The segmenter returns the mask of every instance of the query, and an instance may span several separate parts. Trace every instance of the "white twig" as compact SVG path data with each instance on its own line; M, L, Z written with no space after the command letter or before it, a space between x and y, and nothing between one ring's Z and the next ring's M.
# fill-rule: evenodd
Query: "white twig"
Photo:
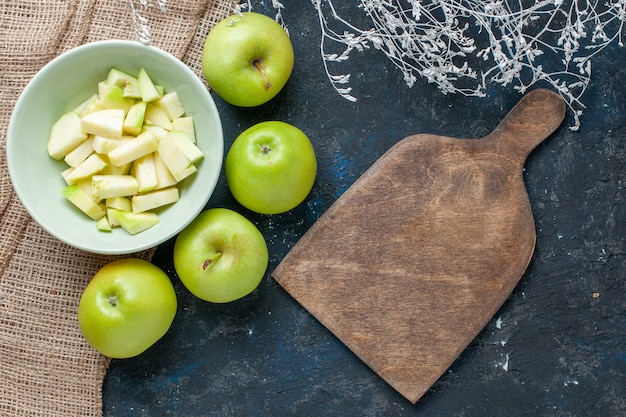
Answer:
M351 53L363 51L371 47L382 52L402 73L408 87L412 87L419 77L437 85L444 94L455 93L471 96L485 96L490 84L509 86L522 93L536 83L547 84L561 95L572 111L574 120L571 130L578 130L584 107L582 98L590 83L592 72L592 58L614 42L623 47L623 37L626 32L626 0L358 0L358 7L363 13L370 27L359 27L352 23L359 19L352 15L349 19L341 17L334 5L334 0L310 0L319 17L321 34L320 51L328 79L339 94L350 101L357 100L348 85L350 74L334 75L330 66L347 61ZM273 0L278 20L283 5Z
M149 22L143 15L148 9L148 8L153 6L151 0L138 0L140 12L135 5L134 0L129 0L131 11L131 15L137 40L142 43L147 45L151 43L151 38ZM167 0L156 0L156 4L162 12L166 11Z

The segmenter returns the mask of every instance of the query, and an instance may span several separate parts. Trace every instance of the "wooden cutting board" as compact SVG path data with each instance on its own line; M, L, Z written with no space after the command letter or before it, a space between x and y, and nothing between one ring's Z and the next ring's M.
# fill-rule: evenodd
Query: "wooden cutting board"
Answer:
M526 94L491 134L479 139L460 139L424 134L407 137L395 145L355 182L309 230L280 263L272 275L289 293L383 379L414 404L431 387L490 320L510 294L527 268L533 253L536 239L534 222L522 173L527 154L560 126L565 114L565 104L558 94L539 88Z

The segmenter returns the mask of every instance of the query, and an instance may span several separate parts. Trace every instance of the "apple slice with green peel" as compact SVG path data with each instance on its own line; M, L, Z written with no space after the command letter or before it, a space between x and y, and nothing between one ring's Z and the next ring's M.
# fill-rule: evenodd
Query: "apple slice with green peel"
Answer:
M148 74L147 73L144 68L140 68L138 75L138 84L141 97L143 101L148 103L159 99L163 96L158 90Z
M112 68L107 75L106 84L110 86L116 85L123 89L123 97L138 99L141 98L137 78L125 72L115 68Z
M131 166L130 162L119 166L113 165L109 160L108 155L104 154L100 154L101 158L106 161L107 161L108 165L99 173L105 175L128 175L130 171Z
M155 191L145 194L135 195L131 198L132 206L132 213L139 213L148 211L170 204L177 202L179 199L179 192L177 187L171 187Z
M172 130L172 123L169 118L166 112L161 108L152 103L147 103L144 118L144 123L147 125L151 125L158 126L168 131Z
M112 85L106 93L106 94L100 97L97 103L100 106L106 109L122 109L126 113L127 113L136 100L132 98L128 98L123 96L123 89L116 85Z
M82 128L82 120L78 113L71 111L63 115L56 121L52 127L47 146L48 153L53 159L60 160L64 158L66 154L75 148L87 139L88 135Z
M75 168L73 167L69 167L67 168L61 172L61 175L62 177L65 181L67 185L73 185L68 181L67 177L73 172Z
M193 142L187 135L182 132L178 131L171 131L166 139L170 139L174 140L190 161L193 165L203 159L204 155L202 152Z
M107 198L105 201L105 207L110 208L117 209L123 211L132 211L132 204L130 199L126 197L115 197L113 198Z
M123 144L127 139L124 138L120 139L113 139L101 136L93 136L92 144L94 151L100 154L107 154L117 147Z
M83 191L79 185L73 184L75 185L70 185L64 188L62 192L63 196L93 220L98 220L106 214L105 210L95 202L94 202L92 198Z
M123 88L127 83L138 83L138 79L128 73L117 68L111 68L108 73L105 81L107 85L111 86L116 85Z
M107 84L112 85L117 85L123 89L123 96L129 98L137 99L141 99L141 93L139 89L139 82L137 78L118 69L110 69L107 79Z
M110 161L113 165L120 166L133 161L141 157L157 150L159 144L153 132L145 131L134 139L127 141L123 144L109 152L108 156Z
M64 161L71 167L76 167L79 165L93 153L94 153L93 142L92 136L87 139L71 151L65 155Z
M142 128L142 132L148 130L153 132L157 138L158 141L162 140L169 132L169 130L167 130L159 126L153 125L148 125L144 124Z
M116 228L121 226L116 216L117 212L123 212L123 210L116 209L114 208L106 207L105 212L106 210L106 216L109 223L112 228ZM130 210L126 211L130 213Z
M71 171L65 178L65 179L70 185L99 173L107 166L107 162L103 160L101 156L96 153L92 154L80 164Z
M92 193L96 196L103 199L118 197L132 196L138 193L138 184L136 178L130 175L94 175L92 178Z
M89 98L81 103L76 107L75 107L73 111L79 114L81 117L88 112L92 111L93 106L97 103L99 96L98 94L94 94Z
M98 83L98 92L97 97L98 95L98 100L95 102L98 103L100 99L100 97L104 97L108 92L111 86L105 81L102 81Z
M90 197L94 202L100 204L102 201L102 199L98 197L93 194L92 183L92 182L91 178L87 178L79 181L74 185L77 185L82 189L84 193Z
M183 116L185 111L182 103L177 93L174 91L165 94L158 100L153 103L160 108L165 112L171 122Z
M129 98L137 99L141 99L142 98L141 93L139 89L138 81L136 80L134 81L130 81L124 84L123 89L123 96Z
M160 189L174 186L178 183L165 164L159 152L155 152L153 155L153 158L157 180L157 184L156 189Z
M133 213L117 210L113 210L111 214L122 228L129 234L133 235L143 231L159 223L160 220L157 214L150 212Z
M96 226L98 230L105 232L111 232L112 228L110 224L106 215L97 220Z
M168 135L168 136L159 142L158 148L158 152L163 161L173 177L179 182L196 172L197 169L183 151L175 139Z
M138 193L144 193L156 189L158 181L157 179L153 153L149 153L133 161L131 165L130 175L134 176L138 183Z
M187 116L185 117L180 117L172 121L172 131L180 131L186 134L191 140L194 144L196 143L194 122L192 117Z
M136 136L140 134L144 123L144 118L146 110L146 103L142 101L138 101L133 104L129 109L123 124L123 129L125 133Z
M125 112L121 109L105 109L88 113L84 115L81 121L81 128L84 133L111 138L112 139L121 139L123 134L123 126L125 118Z

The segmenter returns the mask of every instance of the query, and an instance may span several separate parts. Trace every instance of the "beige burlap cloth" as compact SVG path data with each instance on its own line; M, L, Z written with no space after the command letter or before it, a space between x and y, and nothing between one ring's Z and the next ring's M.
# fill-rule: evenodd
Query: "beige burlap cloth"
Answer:
M54 57L81 44L106 39L136 39L129 0L0 0L0 307L0 416L102 416L102 383L109 361L84 342L76 318L76 312L81 293L95 272L114 257L88 254L60 243L33 222L14 194L7 170L5 147L7 127L13 107L20 93L35 73ZM147 1L149 7L142 6L140 0L134 0L135 8L147 21L153 44L179 57L200 76L202 46L209 29L232 10L233 0L167 0L165 12L159 8L156 1ZM154 251L146 251L135 256L149 259Z

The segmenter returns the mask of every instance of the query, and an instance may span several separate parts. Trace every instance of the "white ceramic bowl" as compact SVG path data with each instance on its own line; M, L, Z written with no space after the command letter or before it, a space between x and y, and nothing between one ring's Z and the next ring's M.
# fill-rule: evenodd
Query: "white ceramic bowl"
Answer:
M137 42L112 40L86 44L60 55L45 66L28 84L18 99L9 123L6 148L9 174L17 195L33 219L53 236L72 246L89 252L105 254L129 254L154 247L176 235L202 211L214 191L221 169L224 149L222 126L216 106L204 84L183 62L160 49ZM118 228L109 233L98 231L95 223L64 198L61 193L66 184L60 174L67 166L64 161L55 161L47 153L47 143L52 125L61 116L97 92L97 82L104 80L112 66L135 75L143 67L155 82L165 87L166 91L176 91L182 100L187 115L194 119L198 145L205 155L196 173L184 180L180 186L180 201L159 211L160 223L133 236Z

